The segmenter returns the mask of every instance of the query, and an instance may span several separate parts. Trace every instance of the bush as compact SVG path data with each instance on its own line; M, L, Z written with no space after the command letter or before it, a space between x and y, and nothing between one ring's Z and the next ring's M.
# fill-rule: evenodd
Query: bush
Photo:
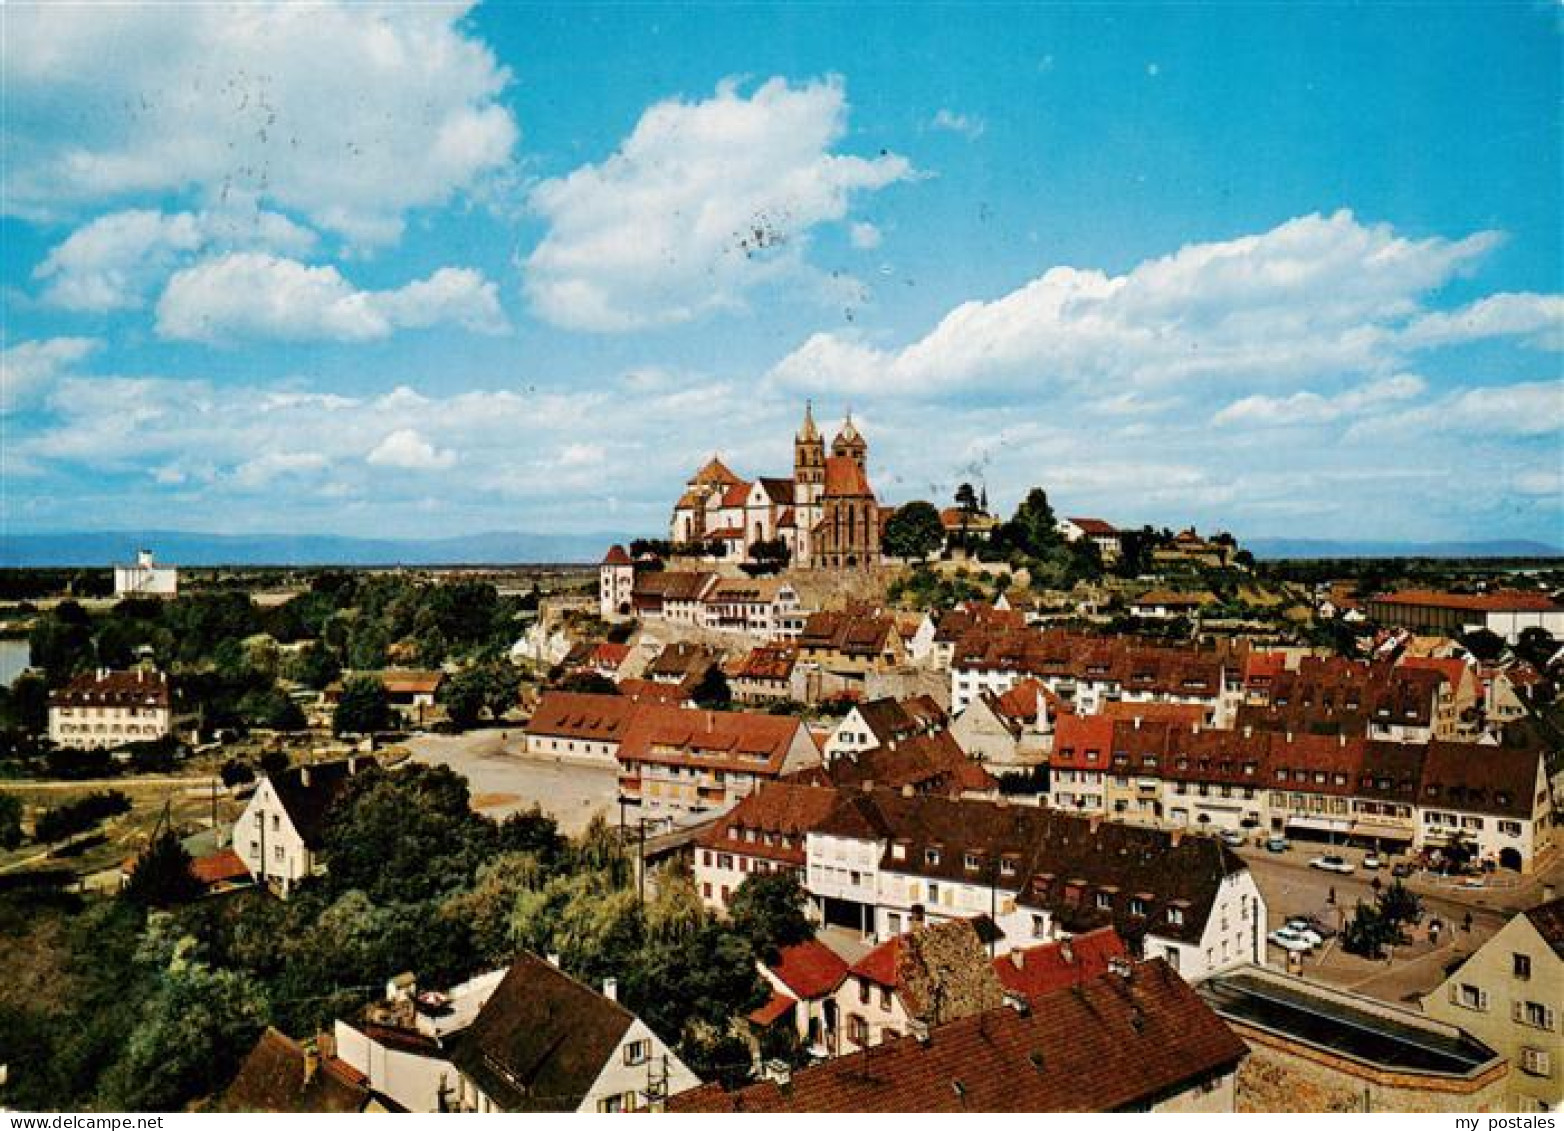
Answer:
M41 843L54 843L88 829L101 820L128 812L131 807L129 798L122 792L116 790L94 792L78 800L46 810L38 819L35 829L35 839Z

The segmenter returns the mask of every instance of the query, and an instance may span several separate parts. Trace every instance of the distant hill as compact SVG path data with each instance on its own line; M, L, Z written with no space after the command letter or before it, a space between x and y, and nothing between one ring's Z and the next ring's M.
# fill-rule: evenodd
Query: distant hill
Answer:
M1460 542L1427 542L1360 541L1277 537L1259 537L1240 540L1259 559L1386 558L1531 558L1558 557L1564 554L1557 546L1530 540L1503 540Z
M137 548L151 548L160 561L182 566L244 565L453 565L468 564L591 563L599 561L610 542L627 540L623 534L541 534L526 532L490 532L441 539L376 539L329 535L299 535L277 534L225 535L175 531L61 532L10 534L0 539L0 567L103 566L133 560Z

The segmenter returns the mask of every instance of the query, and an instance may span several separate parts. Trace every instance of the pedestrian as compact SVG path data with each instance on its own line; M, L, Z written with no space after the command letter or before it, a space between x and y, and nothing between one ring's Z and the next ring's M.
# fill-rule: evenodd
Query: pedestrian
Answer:
M1333 885L1328 889L1327 902L1328 905L1336 905L1336 893Z
M1469 911L1464 914L1462 924L1463 932L1470 933L1472 928L1473 920L1471 913Z
M1433 945L1437 946L1442 924L1437 918L1431 920L1428 928L1430 941Z

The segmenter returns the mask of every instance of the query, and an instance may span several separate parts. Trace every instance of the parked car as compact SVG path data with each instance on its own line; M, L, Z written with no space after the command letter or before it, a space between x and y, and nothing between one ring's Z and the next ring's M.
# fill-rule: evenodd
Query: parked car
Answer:
M1301 918L1310 930L1320 937L1322 941L1327 941L1337 936L1338 932L1336 928L1328 924L1319 915L1311 915Z
M1265 845L1268 852L1275 853L1282 853L1290 850L1290 845L1284 836L1271 836L1266 840Z
M1293 953L1306 953L1313 949L1315 943L1299 933L1285 926L1272 931L1268 936L1269 941L1274 945Z
M1365 854L1362 863L1363 867L1368 870L1377 870L1382 867L1383 862L1382 859L1376 851L1371 851Z
M1309 863L1309 866L1316 869L1341 874L1352 874L1355 870L1355 866L1343 857L1335 854L1328 854L1313 858Z
M1223 830L1219 835L1221 840L1228 845L1232 847L1242 847L1245 843L1245 837L1239 832L1232 830Z
M1403 879L1413 876L1417 870L1415 866L1408 862L1402 861L1394 864L1391 869L1391 874L1394 878Z
M1302 918L1292 918L1286 922L1285 929L1295 935L1308 941L1311 946L1319 946L1324 940L1323 936L1316 931L1309 920Z

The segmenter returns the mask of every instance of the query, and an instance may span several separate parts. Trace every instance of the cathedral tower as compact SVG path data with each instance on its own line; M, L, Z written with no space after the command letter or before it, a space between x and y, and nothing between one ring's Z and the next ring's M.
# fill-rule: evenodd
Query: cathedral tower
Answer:
M867 443L854 424L849 410L846 416L843 426L832 443L832 456L840 458L850 458L862 470L866 470Z

